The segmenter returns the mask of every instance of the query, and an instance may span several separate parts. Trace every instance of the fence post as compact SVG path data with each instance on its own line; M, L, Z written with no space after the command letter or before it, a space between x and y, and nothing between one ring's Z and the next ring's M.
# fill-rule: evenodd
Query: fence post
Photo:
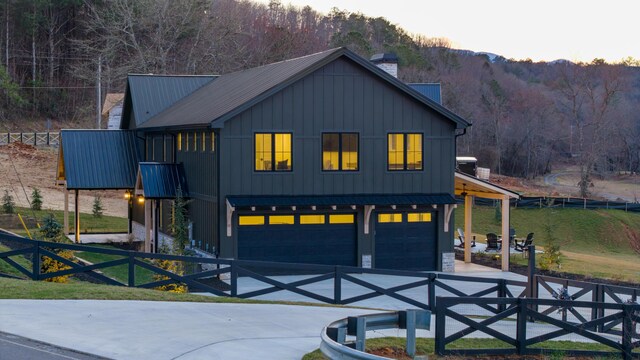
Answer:
M428 307L430 311L434 311L436 302L435 292L436 290L435 284L436 278L436 274L434 273L430 273L429 275L428 292Z
M34 132L34 146L37 146L37 132Z
M528 297L532 299L538 298L538 284L536 272L536 258L535 245L529 245L526 251L527 251L529 255L528 272ZM531 310L537 312L538 308L534 302L527 306L529 306ZM532 317L530 321L534 321Z
M238 289L237 290L238 284L237 278L238 278L236 266L236 261L232 260L230 265L231 271L230 270L231 286L231 296L233 297L237 297Z
M41 268L40 261L40 242L36 240L33 247L32 266L33 264L32 271L32 279L35 280L39 280L40 278L40 266Z
M50 144L50 132L45 133L47 134L46 139L46 145L49 146Z
M135 287L135 257L130 252L129 256L128 277L128 286L131 287Z
M355 350L359 351L364 352L365 347L366 343L366 317L362 316L356 317L347 317L347 335L356 336L355 345Z
M434 307L436 315L436 321L435 344L435 351L437 355L445 355L445 335L446 337L445 328L445 310L446 312L445 306L437 306L439 307ZM439 299L437 303L442 303Z
M585 197L583 200L583 205L584 203L583 208L585 209L588 207L586 205L587 201Z
M502 299L506 298L507 291L506 286L506 280L504 279L499 279L498 282L498 286L497 297ZM498 311L501 312L505 311L507 305L503 303L499 303L501 304L498 304Z
M622 305L624 317L623 316L622 337L622 343L623 359L628 360L632 359L633 341L633 333L634 335L633 323L631 317L633 313L633 305Z
M334 275L334 304L341 304L341 273L342 271L340 266L335 266Z
M516 299L518 308L516 336L516 350L519 355L524 355L526 352L526 342L527 338L526 334L527 320L527 308L531 305L525 304L531 301L530 299L525 299L519 298Z

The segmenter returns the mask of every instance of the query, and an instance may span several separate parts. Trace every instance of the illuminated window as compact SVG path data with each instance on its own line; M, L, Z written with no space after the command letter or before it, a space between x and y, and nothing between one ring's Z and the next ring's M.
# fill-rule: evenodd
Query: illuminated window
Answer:
M378 217L378 222L381 223L397 223L402 222L402 214L400 213L381 213L377 215Z
M185 132L185 149L183 150L188 151L189 151L189 133L187 132Z
M300 215L300 224L325 224L325 215Z
M355 222L355 218L353 214L337 214L335 215L330 215L329 218L329 223L332 224L351 224Z
M255 133L255 171L292 171L292 134L288 133Z
M409 213L407 217L408 222L431 222L431 213Z
M273 216L269 216L269 224L294 224L294 218L296 218L292 215L271 215Z
M211 139L211 152L214 152L215 150L215 133L213 132L210 133Z
M182 133L178 133L177 135L177 139L176 143L177 145L177 149L178 151L182 151Z
M358 134L354 133L326 133L322 135L322 169L326 171L358 171Z
M195 132L193 134L193 151L197 151L198 143L198 134L199 133Z
M201 137L202 135L201 142L201 150L202 152L206 151L206 133L204 132L202 132Z
M414 171L423 169L423 138L422 134L414 133L410 134L396 133L390 133L388 136L388 170L392 171L399 170L407 170Z
M239 216L239 225L242 226L263 225L264 225L265 221L264 216Z

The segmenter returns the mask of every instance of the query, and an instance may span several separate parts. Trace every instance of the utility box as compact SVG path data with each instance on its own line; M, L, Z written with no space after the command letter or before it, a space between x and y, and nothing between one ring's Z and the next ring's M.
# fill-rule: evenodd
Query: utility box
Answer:
M456 170L468 175L476 177L477 175L477 159L474 157L456 157Z

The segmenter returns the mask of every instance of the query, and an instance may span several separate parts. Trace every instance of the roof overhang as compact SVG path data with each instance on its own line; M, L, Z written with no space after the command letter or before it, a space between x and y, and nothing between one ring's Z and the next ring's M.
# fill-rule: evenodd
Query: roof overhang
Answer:
M500 199L504 199L505 197L518 199L520 195L510 190L501 187L492 183L466 174L456 171L455 176L455 195L459 196L463 194L470 195L482 198Z
M151 162L140 162L136 182L135 195L141 195L148 199L175 199L179 196L185 198L189 197L188 189L183 164Z

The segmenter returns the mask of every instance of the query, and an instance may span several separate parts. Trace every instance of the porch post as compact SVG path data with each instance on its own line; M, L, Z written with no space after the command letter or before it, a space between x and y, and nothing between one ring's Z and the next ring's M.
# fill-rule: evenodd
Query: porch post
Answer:
M509 197L505 195L502 199L502 271L509 271L509 264L510 248L509 244L510 226L510 216Z
M147 199L145 199L144 208L145 206L145 244L144 246L145 252L151 252L151 220L152 222L151 215L151 202Z
M465 240L464 247L464 263L471 263L471 247L473 235L472 234L472 216L473 200L473 196L469 195L465 195L464 200L465 200L464 223L465 224L464 233Z
M80 243L80 220L79 199L79 191L77 188L75 191L75 208L74 206L75 214L75 241L76 243Z
M69 191L65 184L64 195L64 226L63 231L64 229L64 234L68 236L69 234Z

